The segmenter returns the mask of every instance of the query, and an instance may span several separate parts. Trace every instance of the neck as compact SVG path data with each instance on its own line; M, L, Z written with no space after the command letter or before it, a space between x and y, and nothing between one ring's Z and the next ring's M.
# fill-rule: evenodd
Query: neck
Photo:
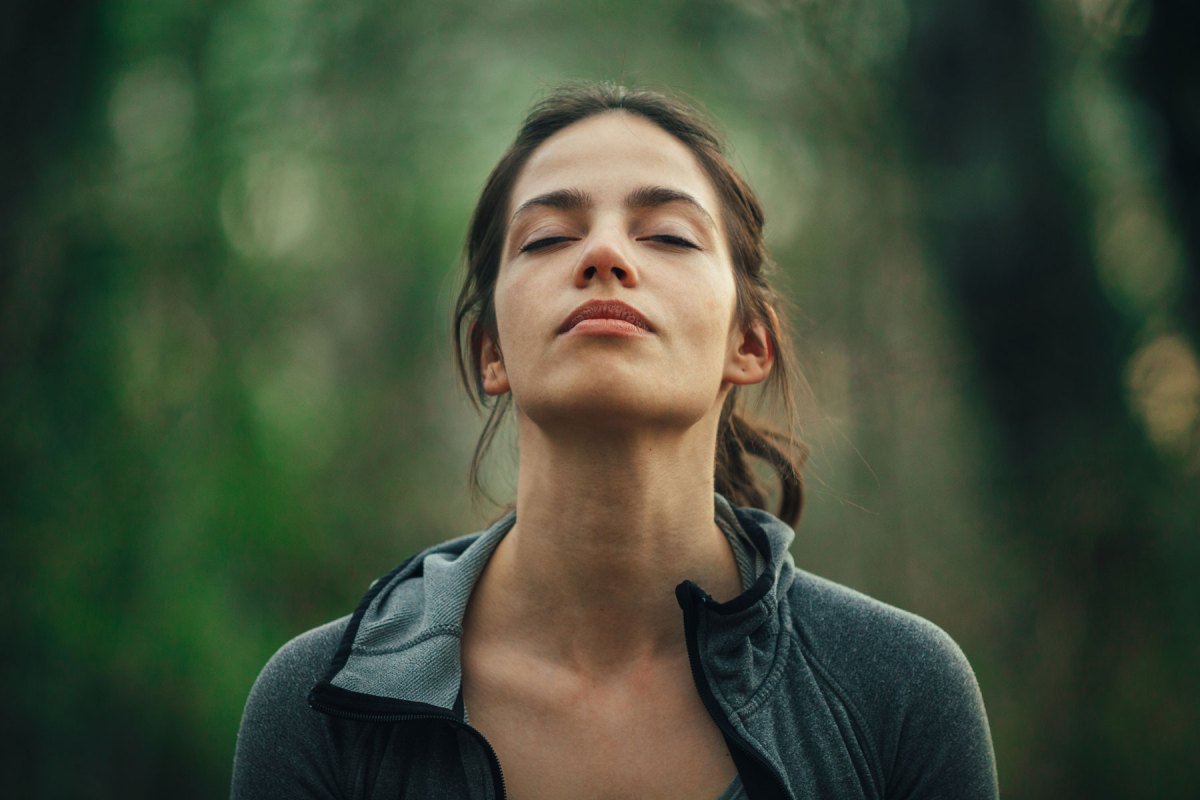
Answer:
M665 432L594 431L567 437L558 432L551 437L524 418L519 418L521 450L516 524L496 550L472 598L468 619L470 629L505 638L558 663L583 669L605 669L683 652L681 614L673 595L676 584L692 579L721 601L741 593L740 580L729 543L713 519L713 445L716 431Z

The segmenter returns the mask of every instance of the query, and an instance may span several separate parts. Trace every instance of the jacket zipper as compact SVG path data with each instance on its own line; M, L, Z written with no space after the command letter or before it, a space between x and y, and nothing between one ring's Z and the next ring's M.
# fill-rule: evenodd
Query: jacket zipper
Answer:
M705 675L699 653L697 605L707 605L713 602L710 596L689 580L677 586L676 595L684 613L685 636L689 661L694 682L704 705L727 741L752 760L762 773L768 776L775 789L775 799L788 800L789 795L780 776L766 760L733 726L717 701ZM748 796L753 800L768 800L752 793L752 787L745 786Z
M310 706L329 715L357 721L383 723L417 721L425 720L446 722L473 735L487 754L495 783L499 787L498 800L506 800L506 787L504 777L498 757L492 745L477 729L449 714L421 713L372 713L348 711L329 704L317 699L310 699Z

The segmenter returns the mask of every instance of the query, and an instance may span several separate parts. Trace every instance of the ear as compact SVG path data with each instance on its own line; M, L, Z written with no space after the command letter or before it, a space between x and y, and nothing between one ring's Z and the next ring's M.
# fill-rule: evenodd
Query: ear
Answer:
M510 391L510 386L504 366L502 354L497 344L491 335L484 333L480 336L479 355L479 367L483 388L486 394L496 396L504 394Z
M736 326L731 332L729 349L723 379L732 385L748 385L760 383L769 376L775 357L773 343L767 326L763 322L755 321L743 328Z

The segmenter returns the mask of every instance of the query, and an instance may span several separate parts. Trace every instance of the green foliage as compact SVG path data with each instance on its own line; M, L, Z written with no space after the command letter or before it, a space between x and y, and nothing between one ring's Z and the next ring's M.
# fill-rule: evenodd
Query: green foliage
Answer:
M1200 654L1200 590L1196 590L1200 403L1192 178L1182 170L1169 96L1141 91L1160 66L1143 48L1172 4L729 0L674 2L325 3L245 0L217 3L19 3L1 65L14 89L0 167L0 398L5 660L7 789L24 797L216 796L225 792L241 706L259 667L288 637L350 610L369 581L418 547L481 526L494 510L466 503L465 471L480 423L454 383L448 324L462 236L475 195L528 104L559 81L585 77L673 87L703 102L731 133L739 163L762 195L808 382L809 508L795 553L801 565L928 616L958 639L977 669L992 720L1003 787L1014 796L1190 796L1189 756L1200 742L1192 672ZM501 453L494 466L499 487L512 478Z

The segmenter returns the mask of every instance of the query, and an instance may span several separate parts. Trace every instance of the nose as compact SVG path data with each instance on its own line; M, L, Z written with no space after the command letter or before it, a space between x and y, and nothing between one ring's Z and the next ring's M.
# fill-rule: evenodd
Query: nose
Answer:
M617 233L593 232L587 248L583 250L581 258L575 269L574 280L576 288L585 288L594 281L602 281L615 280L627 289L637 285L638 281L637 271L619 245Z

